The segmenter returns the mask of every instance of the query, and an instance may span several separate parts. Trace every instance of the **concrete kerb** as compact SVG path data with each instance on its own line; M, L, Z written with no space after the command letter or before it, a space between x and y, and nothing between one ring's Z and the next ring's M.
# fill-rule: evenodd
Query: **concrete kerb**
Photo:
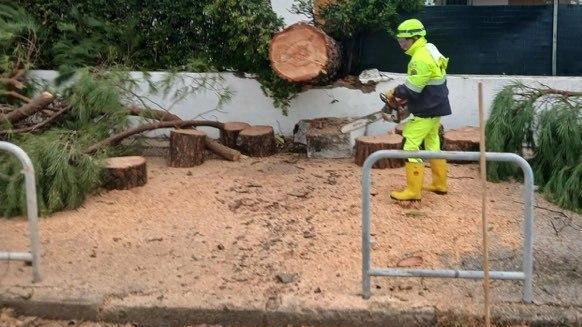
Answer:
M141 305L107 304L101 297L77 298L43 298L34 296L28 299L16 294L1 294L0 299L0 306L10 307L20 314L40 317L48 319L98 321L113 323L135 323L141 326L182 326L194 324L218 324L228 326L313 326L342 326L425 327L437 325L437 321L450 320L454 325L454 321L482 321L481 313L470 313L461 309L453 311L441 312L432 307L424 307L401 309L382 307L373 309L351 308L314 309L297 307L289 308L282 307L276 310L224 306L215 308L162 306L156 305ZM524 323L532 327L539 326L578 326L582 324L582 307L563 307L513 304L496 305L492 307L492 322L504 325Z
M48 319L69 320L100 321L114 323L135 323L141 326L182 326L194 324L218 324L228 326L284 326L293 325L326 326L413 327L422 327L435 326L437 317L435 309L431 307L424 307L407 309L381 308L370 310L366 309L338 308L329 309L291 308L282 307L276 310L224 306L215 308L158 306L154 305L141 305L107 304L103 298L66 299L60 298L38 298L34 296L29 299L25 299L15 294L1 294L0 299L0 306L10 307L20 314L40 317Z

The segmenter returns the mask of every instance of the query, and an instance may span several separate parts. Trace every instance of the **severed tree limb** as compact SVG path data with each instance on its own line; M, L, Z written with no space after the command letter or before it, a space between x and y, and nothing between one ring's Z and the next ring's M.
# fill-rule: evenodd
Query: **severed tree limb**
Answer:
M5 92L0 92L0 96L6 96L15 98L20 100L26 103L28 103L32 100L31 99L18 93L14 91L3 91Z
M239 151L226 146L206 136L205 142L205 146L214 153L230 161L237 161L241 158L241 154Z
M0 78L0 83L8 85L10 85L16 89L22 90L21 89L25 88L25 85L17 79L15 78Z
M21 81L21 79L24 75L26 72L26 70L24 69L17 69L11 77L11 79L14 79L18 81Z
M139 116L146 117L144 118L149 118L161 121L178 121L183 120L178 116L173 114L167 111L152 109L148 109L146 110L134 105L128 107L130 115Z
M108 145L115 144L123 139L135 134L138 134L146 131L163 128L181 128L199 126L205 126L214 127L219 129L223 129L224 124L220 122L203 120L180 120L178 121L169 121L146 124L133 128L127 130L117 134L112 135L106 139L99 142L89 147L85 152L86 153L90 154Z
M163 121L182 121L181 118L169 112L161 110L151 109L145 110L136 106L130 106L128 109L130 114ZM221 157L230 161L237 161L241 158L241 153L237 150L228 147L210 138L206 137L205 142L206 148L213 152Z
M52 102L55 98L51 93L47 92L43 92L42 94L34 98L29 102L25 104L17 109L5 115L4 114L4 119L11 123L15 123L20 121L26 118L43 109L47 105Z
M67 111L70 107L69 106L62 108L56 112L55 111L51 117L35 125L23 128L5 131L0 131L0 135L2 134L17 133L22 133L33 132L40 129L55 120Z
M8 106L1 104L0 105L0 114L4 115L15 110L17 108L11 107L13 106Z

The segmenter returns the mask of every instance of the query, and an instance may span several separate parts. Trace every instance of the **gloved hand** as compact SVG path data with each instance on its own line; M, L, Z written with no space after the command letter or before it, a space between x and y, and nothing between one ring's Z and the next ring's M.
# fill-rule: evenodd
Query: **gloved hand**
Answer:
M393 103L395 98L394 93L394 88L387 90L384 93L384 94L386 98L389 103Z

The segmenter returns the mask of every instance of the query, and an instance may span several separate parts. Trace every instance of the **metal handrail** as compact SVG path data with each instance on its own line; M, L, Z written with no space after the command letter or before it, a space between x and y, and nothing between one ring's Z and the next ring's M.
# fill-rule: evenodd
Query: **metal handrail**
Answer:
M23 173L25 177L25 182L27 205L27 212L31 243L31 252L0 252L0 260L14 260L32 262L33 282L40 282L42 278L40 268L40 244L38 234L38 210L34 168L28 155L20 147L8 142L0 141L0 150L11 152L19 159L23 166Z
M368 299L371 295L370 276L422 277L463 278L481 279L484 275L484 271L446 270L414 269L371 268L371 246L370 227L371 223L370 204L371 169L376 161L386 158L405 159L410 158L435 159L449 159L465 161L477 161L481 158L479 152L444 151L440 152L422 151L384 150L374 152L363 163L362 192L362 289L363 298ZM533 199L534 181L532 169L527 161L518 155L511 153L505 153L485 152L485 158L489 161L507 161L516 163L524 172L524 211L525 219L523 227L524 239L523 250L523 271L491 271L489 274L492 279L524 280L522 301L526 303L533 303L533 236L534 232L533 215Z

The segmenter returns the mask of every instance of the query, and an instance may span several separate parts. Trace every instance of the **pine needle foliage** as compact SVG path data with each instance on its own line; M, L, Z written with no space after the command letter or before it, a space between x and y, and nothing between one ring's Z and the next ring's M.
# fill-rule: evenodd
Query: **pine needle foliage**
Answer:
M95 156L90 156L83 153L84 148L88 145L90 137L85 133L91 130L77 131L62 129L54 129L40 135L24 135L16 142L29 156L34 165L37 191L37 200L41 216L63 209L74 209L81 205L87 194L96 191L101 183L101 166L98 158L103 156L103 152ZM1 215L8 217L24 213L25 203L25 189L23 185L23 176L20 172L22 168L20 162L13 156L3 152L0 156L0 170L5 178L0 178L0 210Z
M487 151L516 153L527 159L533 169L535 181L546 198L564 208L582 213L582 92L572 92L552 89L546 86L532 87L518 82L514 82L504 87L495 97L489 119L486 126ZM522 179L522 171L513 164L500 162L490 162L487 168L488 178L493 181L507 180L513 178Z
M88 154L87 149L116 133L124 131L132 124L139 124L157 115L148 109L156 105L158 110L166 109L193 93L210 91L217 95L219 107L230 98L230 91L223 86L221 77L203 74L178 74L169 71L159 78L147 73L139 74L130 72L133 57L132 51L125 51L110 42L112 38L120 38L121 32L109 33L115 28L108 22L103 24L98 19L82 15L80 10L74 9L71 14L74 19L59 24L58 28L62 37L51 50L61 70L56 86L43 86L57 98L52 104L64 112L45 129L39 129L32 133L15 133L9 123L3 120L0 113L0 137L21 147L30 157L35 169L38 203L41 215L47 215L63 209L74 209L82 204L87 195L98 191L103 179L103 159L112 156L130 154L134 147L118 144L103 147L95 153ZM0 73L13 71L16 63L20 69L33 67L35 58L32 54L41 40L36 39L38 25L22 10L10 5L2 5L4 0L0 0L0 57L7 65L0 68ZM26 213L26 202L21 163L10 153L0 152L0 215L9 217ZM169 107L163 108L140 93L144 92L153 95L161 94L168 101L173 101ZM130 117L128 105L135 105L141 109L142 117ZM28 118L31 122L45 120L40 112ZM34 84L29 80L24 80L27 85ZM27 51L17 51L13 49L27 49Z

